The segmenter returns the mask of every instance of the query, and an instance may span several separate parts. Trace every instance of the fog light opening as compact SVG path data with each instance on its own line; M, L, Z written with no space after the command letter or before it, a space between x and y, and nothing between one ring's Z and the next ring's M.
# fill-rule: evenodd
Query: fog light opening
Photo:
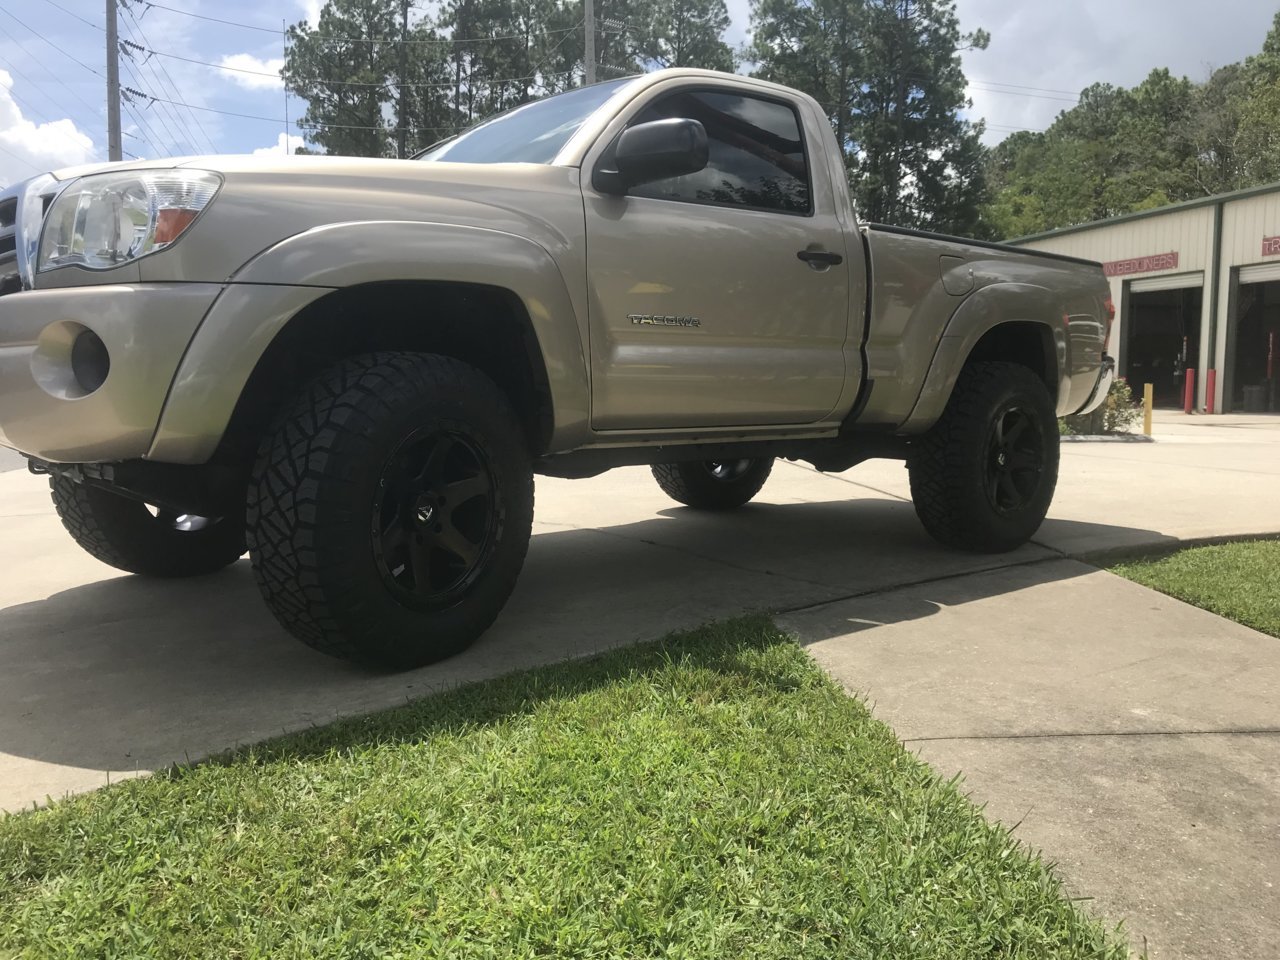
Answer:
M107 378L110 368L110 359L106 345L95 333L86 329L79 333L72 346L71 355L71 365L73 374L79 387L88 395L100 388Z

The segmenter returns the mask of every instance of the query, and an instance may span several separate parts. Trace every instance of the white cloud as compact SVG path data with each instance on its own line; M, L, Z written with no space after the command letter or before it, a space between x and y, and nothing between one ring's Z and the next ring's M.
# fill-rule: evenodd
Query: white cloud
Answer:
M268 59L264 60L247 53L224 55L220 62L221 66L236 72L228 72L227 76L239 84L249 89L282 89L284 83L279 75L284 65L283 58Z
M321 11L325 4L326 0L297 0L299 6L303 12L303 17L313 28L318 25Z
M68 118L46 123L36 123L24 117L21 109L9 94L14 81L8 72L0 69L0 184L6 186L39 173L67 166L85 163L97 159L93 141Z
M275 145L254 149L251 154L255 156L279 156L294 153L296 149L304 145L304 137L279 133Z

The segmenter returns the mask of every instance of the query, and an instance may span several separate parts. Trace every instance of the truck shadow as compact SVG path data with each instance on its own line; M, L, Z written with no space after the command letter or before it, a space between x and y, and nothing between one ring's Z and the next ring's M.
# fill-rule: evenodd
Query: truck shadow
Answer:
M667 632L753 611L788 611L919 582L948 579L951 602L964 603L990 591L991 578L965 580L962 574L1021 564L1026 573L1015 582L1062 578L1080 565L1041 563L1061 555L1034 543L1002 557L965 555L940 549L922 533L909 504L891 499L786 504L754 504L732 515L703 515L677 507L634 523L584 529L538 525L520 586L495 626L468 652L432 667L399 675L380 674L316 654L291 638L273 620L258 597L247 559L215 576L171 583L121 576L77 586L42 599L0 610L0 755L92 771L148 770L350 715L385 708L441 689L661 636ZM1161 539L1150 532L1052 521L1045 530L1057 538L1114 531L1119 539ZM44 799L0 783L0 809ZM918 620L937 608L904 606L894 615Z

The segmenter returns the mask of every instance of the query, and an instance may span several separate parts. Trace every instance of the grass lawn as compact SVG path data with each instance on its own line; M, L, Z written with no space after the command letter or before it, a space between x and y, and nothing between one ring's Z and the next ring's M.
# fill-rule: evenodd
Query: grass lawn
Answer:
M653 644L466 687L387 712L338 724L0 820L0 957L294 958L503 957L911 958L1127 956L1122 936L1079 913L1048 870L913 756L857 701L846 696L765 619L748 619L710 626Z
M1231 543L1186 549L1162 558L1117 564L1109 568L1115 573L1275 637L1280 637L1280 540Z

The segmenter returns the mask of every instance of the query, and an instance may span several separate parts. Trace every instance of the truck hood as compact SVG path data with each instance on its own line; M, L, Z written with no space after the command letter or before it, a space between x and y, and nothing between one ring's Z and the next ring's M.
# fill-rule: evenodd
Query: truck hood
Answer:
M442 163L376 158L317 155L248 155L216 154L75 165L56 170L51 174L60 181L107 172L186 167L228 174L249 174L315 177L351 177L372 181L385 177L398 178L408 176L415 180L432 180L438 172L440 180L456 183L471 181L479 185L501 183L516 186L546 169L546 165L515 163L502 164Z

